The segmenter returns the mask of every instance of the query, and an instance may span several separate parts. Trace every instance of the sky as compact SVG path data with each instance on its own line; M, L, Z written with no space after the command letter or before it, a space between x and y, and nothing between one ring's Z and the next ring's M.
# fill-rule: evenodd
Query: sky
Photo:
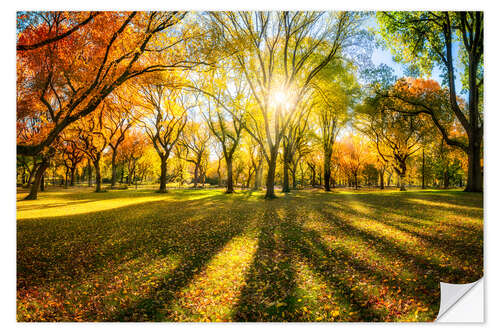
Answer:
M393 57L390 51L386 49L380 48L376 48L373 50L372 59L373 63L377 66L383 63L390 67L394 69L395 75L399 78L404 76L404 65L402 65L393 61ZM440 72L438 68L434 68L430 77L432 79L436 81L442 85L442 79L440 76ZM375 18L370 18L366 23L367 28L378 30L378 24ZM458 74L455 82L456 86L457 94L463 97L465 96L460 93L462 89L462 85L460 81ZM458 56L458 49L455 44L453 48L453 54L455 58Z

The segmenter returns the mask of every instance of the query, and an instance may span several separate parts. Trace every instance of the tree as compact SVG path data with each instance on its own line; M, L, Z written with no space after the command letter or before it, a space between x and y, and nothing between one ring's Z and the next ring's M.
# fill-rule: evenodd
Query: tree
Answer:
M338 134L342 126L348 121L347 111L353 101L358 89L354 75L352 73L352 65L341 61L335 61L326 66L324 71L320 73L314 83L316 98L318 102L314 109L314 114L323 151L323 161L324 185L325 191L330 191L331 181L331 164L333 152L333 148Z
M132 112L133 105L119 95L115 94L110 96L104 103L107 109L105 115L104 114L105 119L103 127L108 140L108 144L111 149L111 186L112 188L116 186L117 169L116 157L117 159L118 149L125 139L127 131L131 128L134 123ZM132 92L127 91L128 94L132 94Z
M421 148L422 139L429 127L421 115L409 115L405 113L394 111L392 107L385 104L383 99L376 98L372 99L368 98L358 109L361 119L361 124L357 127L370 138L374 144L380 158L386 163L390 163L394 170L400 178L400 190L405 191L405 179L407 168L407 162L408 158Z
M140 122L160 158L161 167L159 192L163 193L167 192L166 186L167 178L167 162L172 150L179 140L186 124L188 111L195 104L188 104L188 96L182 95L175 77L170 77L173 81L169 82L158 76L157 77L147 78L140 84L139 93L142 98L142 103L140 106L143 112Z
M104 152L108 145L108 139L104 132L103 120L105 107L103 105L100 109L99 113L91 115L77 121L74 127L70 128L69 133L68 133L77 148L83 152L94 166L95 172L96 187L95 192L102 192L102 185L101 162Z
M197 188L198 184L202 178L203 172L203 163L207 157L209 142L211 138L210 132L199 123L192 121L190 121L186 127L186 129L183 133L181 143L185 150L184 159L194 165L193 187Z
M58 146L62 154L62 159L65 166L69 175L70 182L69 186L74 186L75 178L75 173L78 166L84 159L84 153L79 149L74 141L71 141L71 139L65 140L63 134L61 144Z
M247 82L256 104L256 109L245 128L261 146L268 166L266 185L266 199L275 197L274 190L276 163L281 141L288 126L295 114L298 104L305 95L313 78L333 59L340 56L341 50L355 31L358 14L345 12L334 13L330 15L320 12L212 12L210 16L213 29L213 39L220 44L220 49L227 51L227 55L233 57L238 65L237 71L241 72Z
M372 156L369 151L367 142L363 137L354 135L352 133L346 137L342 139L341 146L342 154L341 163L342 167L348 175L352 184L355 189L359 188L358 178L363 168L372 158Z
M138 129L135 129L130 131L126 137L121 145L121 149L117 155L117 159L123 163L123 169L127 168L127 185L129 186L134 182L138 162L146 153L148 140L149 140L145 133L144 133ZM142 159L145 164L143 165L151 165L152 160L148 157ZM145 173L144 167L140 172Z
M209 86L199 90L203 92L208 98L206 105L206 110L203 114L209 128L215 138L221 145L227 171L226 192L229 194L234 192L233 183L233 157L239 145L244 125L244 120L246 112L245 97L245 87L242 81L238 81L233 77L228 77L228 73L217 73L212 70ZM214 103L209 100L213 99Z
M392 94L386 97L401 100L415 108L412 112L427 114L438 128L447 144L461 149L468 154L468 171L466 191L477 192L482 192L483 186L481 162L483 130L483 43L484 39L483 12L445 12L385 12L377 14L382 37L395 56L396 61L409 63L414 69L429 73L435 65L439 66L445 76L445 81L448 87L447 95L448 101L446 108L434 103L429 103L425 95L409 96L402 94ZM442 112L448 112L459 122L466 134L467 142L450 137L446 127L440 122ZM462 85L468 96L468 103L460 105L456 89L456 67L457 59L463 67L462 76ZM454 52L458 48L458 57Z
M283 183L282 192L290 192L289 175L291 166L293 170L294 159L298 162L297 153L303 145L305 140L308 138L306 134L308 127L308 122L311 112L315 105L314 103L305 103L300 107L300 111L297 112L297 117L290 122L286 131L284 132L282 141L283 151Z
M36 127L37 136L29 141L22 140L22 136L18 136L17 153L24 155L36 155L52 144L63 130L77 120L94 112L105 98L126 81L144 74L176 68L190 68L197 64L192 58L186 56L185 52L171 52L182 57L153 57L164 50L175 47L181 50L193 50L181 45L189 39L189 34L183 29L174 29L185 16L187 12L103 12L99 14L79 12L33 12L29 14L19 12L18 17L19 23L17 62L17 120L18 128ZM69 22L81 22L72 28L68 27ZM90 14L90 20L84 24L83 16L88 18Z

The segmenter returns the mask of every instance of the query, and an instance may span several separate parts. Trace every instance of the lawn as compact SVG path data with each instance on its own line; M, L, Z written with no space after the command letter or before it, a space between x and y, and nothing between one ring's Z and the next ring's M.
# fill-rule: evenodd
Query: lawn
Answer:
M17 201L17 321L433 321L439 310L439 282L470 283L483 276L483 210L482 195L457 191L377 191L337 192L305 191L293 192L270 201L263 199L263 192L241 192L228 196L220 190L173 190L166 194L156 193L152 190L119 190L94 194L89 189L53 190L40 194L38 201Z

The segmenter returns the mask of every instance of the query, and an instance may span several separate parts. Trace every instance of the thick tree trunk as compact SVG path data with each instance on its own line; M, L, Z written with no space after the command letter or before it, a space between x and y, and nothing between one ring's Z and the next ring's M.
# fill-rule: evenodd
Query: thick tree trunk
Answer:
M406 191L405 182L405 174L404 172L399 174L399 187L400 191Z
M289 162L287 158L285 158L283 162L283 183L282 192L286 193L289 192L290 192L289 181Z
M261 156L258 162L255 173L255 180L253 189L256 190L260 190L260 189L262 186L263 168L263 163L262 156Z
M198 180L199 174L199 165L197 164L195 165L194 174L194 188L197 188L198 187L198 183L199 179Z
M449 176L448 167L447 167L444 172L443 177L443 185L444 189L448 189L449 187Z
M226 158L227 176L226 193L230 194L234 192L233 183L233 174L232 161L232 157L227 156L229 157Z
M48 161L44 159L37 168L35 173L34 180L31 186L30 192L29 195L23 200L36 200L37 198L38 191L41 187L42 179L46 169L47 169L49 165Z
M43 173L41 179L40 187L40 191L43 192L45 191L45 173Z
M88 163L88 186L91 187L92 185L92 168L89 160Z
M467 185L465 189L466 192L483 192L483 177L481 167L481 144L480 140L473 139L475 140L470 140L470 144L468 158Z
M101 189L102 183L101 173L100 166L100 157L98 157L94 162L95 173L96 183L96 187L95 192L102 192L102 187Z
M271 154L270 159L268 162L268 171L266 181L266 193L265 198L267 199L271 199L276 197L274 190L275 180L276 165L277 155L277 150L275 151L271 151Z
M162 193L166 193L167 191L166 185L167 171L167 158L164 156L160 156L161 163L160 178L160 185L159 192Z
M296 190L297 188L297 180L296 173L296 169L295 167L292 171L292 189Z
M379 172L380 185L380 189L383 190L384 188L384 172L385 171L381 170Z
M72 167L70 170L70 186L73 187L75 183L75 175L76 167Z
M36 173L37 167L38 166L34 166L32 171L29 174L29 175L27 182L28 187L31 183L32 185L33 178Z

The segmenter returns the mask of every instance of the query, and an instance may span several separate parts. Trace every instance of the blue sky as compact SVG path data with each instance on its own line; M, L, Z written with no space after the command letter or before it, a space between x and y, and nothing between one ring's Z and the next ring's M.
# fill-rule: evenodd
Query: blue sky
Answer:
M395 62L391 53L389 50L382 48L376 48L373 50L372 59L373 63L378 66L383 63L394 69L395 75L399 78L404 76L404 65ZM440 76L440 72L438 68L434 68L430 77L442 85L442 79ZM372 17L366 21L366 27L373 29L378 30L378 24L375 18ZM460 93L462 88L458 73L457 74L457 78L455 81L457 93L458 95L465 96ZM454 57L457 58L458 54L458 49L455 43L453 49Z

